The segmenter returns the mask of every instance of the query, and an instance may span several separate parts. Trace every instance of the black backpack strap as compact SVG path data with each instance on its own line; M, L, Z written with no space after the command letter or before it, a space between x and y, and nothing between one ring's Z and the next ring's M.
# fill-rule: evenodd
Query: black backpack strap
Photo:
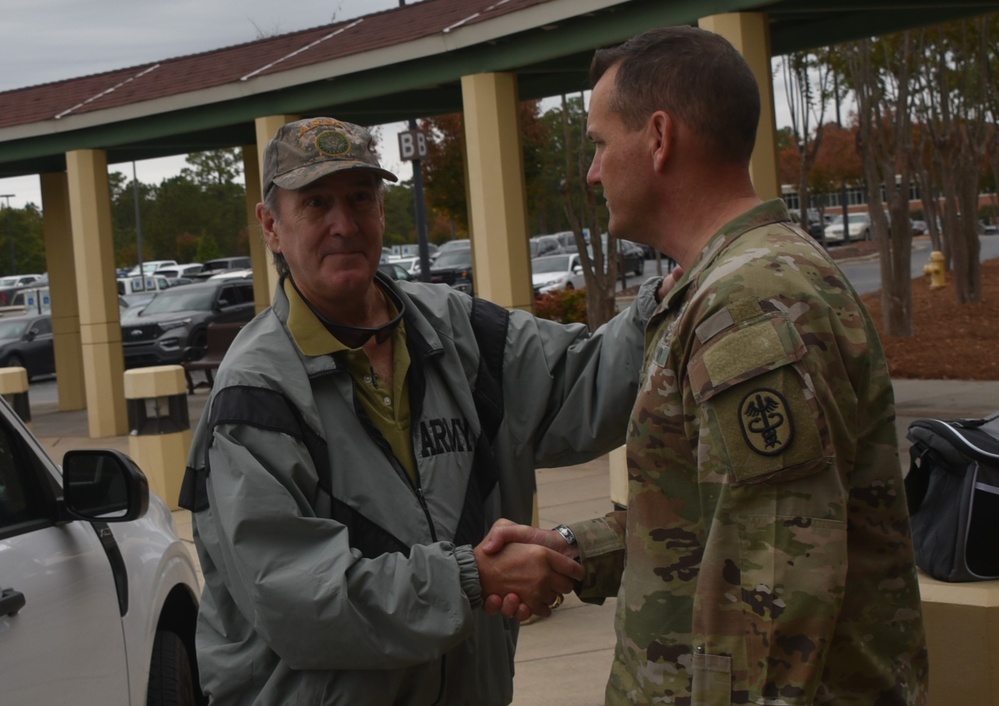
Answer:
M209 504L205 486L209 470L208 455L213 429L220 424L239 424L287 434L304 442L315 463L328 463L322 450L326 443L305 424L298 409L282 394L273 390L248 386L232 386L220 390L212 400L207 428L208 440L205 446L202 468L187 467L182 484L179 503L180 507L196 512L207 508ZM321 481L329 476L317 465Z
M300 441L305 445L317 471L319 490L329 498L331 518L347 527L351 546L370 559L388 552L400 552L409 555L409 547L369 519L333 495L331 484L332 473L326 441L307 425L298 408L279 392L270 389L247 386L232 386L219 391L213 400L207 428L209 436L218 424L237 424L286 434ZM203 468L187 468L181 490L180 507L196 512L209 507L206 484L209 471L208 456L210 443L206 444Z
M473 394L474 404L480 421L481 433L475 447L472 472L467 487L462 511L455 535L455 544L476 546L483 538L485 533L485 500L493 491L498 481L498 466L493 450L493 444L504 415L503 388L503 365L510 314L507 309L486 300L474 298L471 313L471 324L479 352L479 362Z
M471 323L480 356L475 388L473 395L483 432L492 444L504 415L503 388L503 367L510 313L507 309L486 300L474 298L471 312Z

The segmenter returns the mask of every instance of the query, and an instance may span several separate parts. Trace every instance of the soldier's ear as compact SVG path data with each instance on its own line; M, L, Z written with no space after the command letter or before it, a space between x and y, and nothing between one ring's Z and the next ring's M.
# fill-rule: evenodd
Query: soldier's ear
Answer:
M664 111L656 111L650 118L647 124L647 128L653 163L653 169L657 172L663 172L672 153L674 145L674 122L671 116Z

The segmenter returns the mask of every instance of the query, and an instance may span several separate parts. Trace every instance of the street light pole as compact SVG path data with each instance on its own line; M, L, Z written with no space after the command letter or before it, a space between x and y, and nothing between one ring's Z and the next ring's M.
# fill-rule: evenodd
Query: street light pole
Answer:
M0 194L0 198L6 199L6 208L7 232L9 244L11 264L11 270L10 274L17 274L15 252L12 227L13 225L12 220L13 216L10 204L10 199L16 195L13 194Z
M135 160L132 161L133 170L133 198L135 214L136 230L137 256L140 280L141 284L140 289L145 291L145 273L143 261L143 249L138 185Z

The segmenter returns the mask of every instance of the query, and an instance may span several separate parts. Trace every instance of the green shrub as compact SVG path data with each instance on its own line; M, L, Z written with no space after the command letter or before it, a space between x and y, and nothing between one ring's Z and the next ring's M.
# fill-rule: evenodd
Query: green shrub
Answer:
M585 288L578 290L560 290L539 295L535 299L535 314L539 317L563 323L579 323L588 324L587 317L586 294Z

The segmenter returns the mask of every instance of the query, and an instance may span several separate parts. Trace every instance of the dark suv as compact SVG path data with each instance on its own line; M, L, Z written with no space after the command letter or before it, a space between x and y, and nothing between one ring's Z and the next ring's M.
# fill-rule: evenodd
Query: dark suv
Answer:
M472 271L472 254L470 248L457 248L442 253L435 259L430 268L430 281L436 283L442 283L469 294L474 294Z
M142 312L122 325L122 334L125 367L138 367L156 365L180 364L186 347L204 347L207 324L218 322L248 322L255 314L253 285L251 280L215 280L207 282L191 284L162 291L153 298Z

